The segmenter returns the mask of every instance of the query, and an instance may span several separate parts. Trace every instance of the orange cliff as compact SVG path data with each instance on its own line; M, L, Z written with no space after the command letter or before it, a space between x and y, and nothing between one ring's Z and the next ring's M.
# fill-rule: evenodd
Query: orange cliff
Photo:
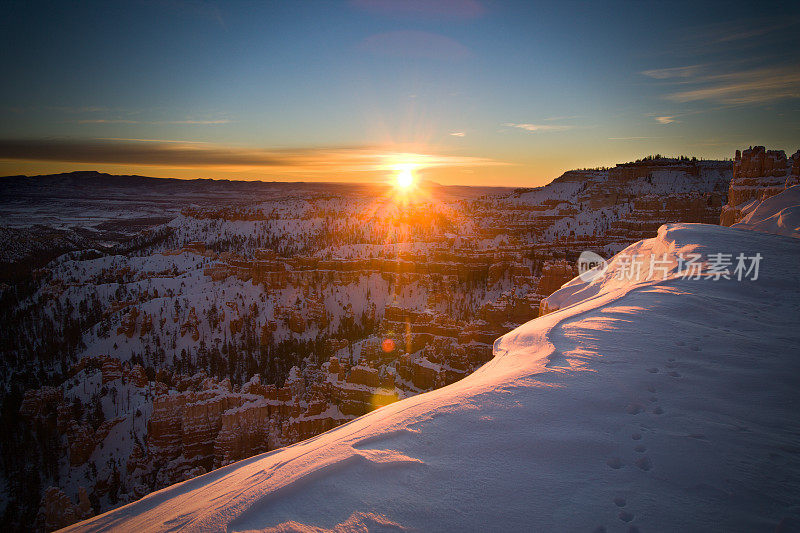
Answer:
M728 194L728 203L722 209L720 224L724 226L730 226L740 221L749 209L765 199L775 195L789 187L800 183L800 149L788 158L783 150L767 150L762 146L756 146L742 151L737 150L734 163L733 177Z

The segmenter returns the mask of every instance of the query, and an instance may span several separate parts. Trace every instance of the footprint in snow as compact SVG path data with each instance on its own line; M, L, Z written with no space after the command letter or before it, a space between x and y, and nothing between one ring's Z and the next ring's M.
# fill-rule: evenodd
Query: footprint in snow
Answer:
M619 507L623 507L626 505L626 501L624 498L620 497L616 497L613 501L615 505Z
M681 376L681 374L675 371L672 371L671 373L670 371L668 375L674 378L680 378Z
M639 444L634 448L636 452L641 453L645 452L648 449L643 444Z
M646 370L650 373L658 373L659 371L659 369L655 367L651 367L653 368L649 368Z
M637 441L642 439L642 435L639 433L633 433L631 436L632 439Z
M619 519L627 523L633 520L634 516L632 513L622 510L624 511L620 511L619 516L618 514Z
M664 413L663 409L659 406L658 406L654 408L652 412L657 415L663 414Z
M635 465L639 468L644 471L648 471L652 468L652 464L650 460L647 456L643 456L635 461Z
M644 409L643 405L637 402L636 402L629 404L626 408L626 412L629 414L634 415L639 413L643 411Z
M617 457L613 457L607 461L607 464L610 468L615 469L620 469L623 465L621 459Z

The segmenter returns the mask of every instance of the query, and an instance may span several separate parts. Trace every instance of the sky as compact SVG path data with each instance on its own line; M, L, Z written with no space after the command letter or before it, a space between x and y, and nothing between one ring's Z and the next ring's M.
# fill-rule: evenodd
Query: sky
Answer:
M528 186L544 185L568 169L608 166L653 154L694 156L712 159L732 158L735 150L758 144L792 153L800 148L800 2L508 2L489 0L375 0L242 2L166 1L123 2L0 2L0 175L41 174L78 170L184 178L257 179L283 181L384 181L401 169L413 168L418 177L444 184Z

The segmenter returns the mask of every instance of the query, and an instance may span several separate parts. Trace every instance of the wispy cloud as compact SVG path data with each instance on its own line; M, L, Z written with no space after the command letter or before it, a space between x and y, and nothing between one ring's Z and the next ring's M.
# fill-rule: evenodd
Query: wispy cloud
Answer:
M619 140L628 141L639 140L660 139L664 137L635 136L631 136L629 137L608 137L609 140Z
M159 139L135 138L109 137L102 137L93 139L99 141L117 141L134 142L157 143L172 143L195 144L209 144L204 141L193 141L179 140Z
M123 140L0 140L0 159L20 161L55 161L73 163L133 165L175 168L205 168L217 170L242 170L257 169L290 173L320 173L392 170L399 161L413 161L418 167L472 167L502 165L507 163L487 158L458 156L444 154L414 153L366 146L354 147L303 148L274 150L267 150L175 141Z
M460 137L465 137L465 132L457 131L456 132L452 132L448 134L451 136Z
M655 120L660 124L665 124L663 125L670 124L676 122L676 120L675 116L654 116Z
M549 132L564 131L574 129L575 126L569 125L543 124L519 123L503 123L503 126L516 128L531 132Z
M704 65L690 65L688 66L684 66L667 68L646 70L641 72L644 75L656 79L688 78L695 76L703 69Z
M763 103L788 98L800 98L800 68L795 66L781 68L752 70L711 76L705 76L696 80L699 87L672 93L667 96L669 100L680 102L710 101L728 105L753 104Z
M160 121L144 121L128 119L83 119L75 121L79 124L136 124L159 125L210 125L227 124L231 122L229 119L205 120L182 120Z
M755 28L751 29L746 29L741 27L728 29L724 34L718 37L714 42L721 43L726 43L745 40L763 36L777 31L787 29L797 24L797 21L791 21L778 24L762 24Z
M571 120L576 119L582 117L579 115L574 115L570 116L557 116L545 118L542 120L547 121L552 121Z

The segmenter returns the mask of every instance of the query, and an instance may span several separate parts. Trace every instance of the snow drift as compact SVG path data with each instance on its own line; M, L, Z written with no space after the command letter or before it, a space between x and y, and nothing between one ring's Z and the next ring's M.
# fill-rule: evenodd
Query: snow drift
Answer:
M575 280L554 295L561 309L532 321L497 339L494 359L470 376L448 387L397 402L309 440L248 459L156 492L138 501L76 525L69 530L295 531L504 530L594 531L767 530L800 524L800 422L795 414L800 397L799 318L800 307L800 240L718 226L675 224L661 227L657 237L637 243L623 253L667 255L666 279L618 279L620 256L613 259L604 275L588 283ZM758 279L682 279L678 270L679 253L762 254Z
M732 227L795 237L800 237L800 185L795 185L781 192L762 201L753 207L741 221Z

